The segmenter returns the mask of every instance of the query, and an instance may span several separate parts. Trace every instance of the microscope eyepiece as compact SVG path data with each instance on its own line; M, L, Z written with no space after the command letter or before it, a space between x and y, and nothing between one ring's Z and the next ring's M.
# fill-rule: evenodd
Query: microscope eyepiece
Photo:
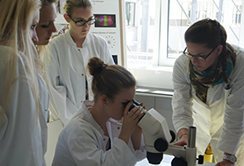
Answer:
M131 101L133 102L129 109L130 112L134 107L142 105L138 102L139 101L133 100ZM123 103L125 108L127 105L130 101Z
M133 102L129 109L130 112L134 107L142 105L138 102L139 101L133 100Z
M130 112L134 107L141 106L141 103L135 100L131 101L133 102L129 109ZM138 120L140 121L142 117L146 114L147 110L144 109L143 112L144 115ZM123 103L125 108L127 105L130 101Z

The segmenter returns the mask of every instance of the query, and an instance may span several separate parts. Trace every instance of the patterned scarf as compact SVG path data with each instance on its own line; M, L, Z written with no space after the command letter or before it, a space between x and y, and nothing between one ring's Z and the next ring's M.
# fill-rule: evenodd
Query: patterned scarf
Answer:
M222 65L220 61L217 62L217 64L209 68L202 72L198 71L195 66L191 63L190 59L188 57L189 74L191 82L192 85L196 92L196 96L202 101L205 103L206 103L207 99L207 92L209 87L213 87L224 82L223 75L223 70ZM234 65L233 66L233 61L231 56L227 61L226 73L228 77L231 73Z

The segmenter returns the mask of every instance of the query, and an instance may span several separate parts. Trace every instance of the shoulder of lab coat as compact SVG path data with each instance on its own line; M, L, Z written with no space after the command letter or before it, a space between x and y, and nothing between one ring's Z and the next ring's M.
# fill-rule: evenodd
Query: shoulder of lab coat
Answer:
M182 128L188 129L190 125L191 126L193 125L192 110L191 87L191 83L189 78L187 62L187 58L183 55L181 55L175 62L173 69L173 75L172 79L174 88L174 94L172 100L172 105L173 113L172 117L174 126L177 132Z
M67 165L71 166L74 165L94 165L99 166L103 165L124 166L124 165L129 166L135 165L135 163L145 157L145 153L137 151L132 151L126 143L122 140L115 137L111 140L113 144L110 150L106 151L106 145L109 137L104 136L103 132L101 128L93 118L89 111L82 105L82 109L77 112L73 117L71 121L66 125L64 129L60 135L56 149L53 166L60 165L58 166ZM113 136L117 135L116 131L119 124L112 120L108 122L111 124L111 130L109 130Z
M224 122L223 131L221 137L221 138L217 147L221 150L227 152L231 154L235 154L237 150L241 137L244 133L244 71L244 65L243 67L244 61L244 51L241 47L233 46L235 50L237 55L236 58L236 63L232 73L231 73L229 81L229 91L224 118Z
M98 56L107 64L114 64L114 63L110 49L108 44L106 40L100 36L89 32L87 35L82 47L88 47L93 50L95 50L99 53ZM50 42L52 48L53 46L56 50L59 49L63 50L64 49L68 49L67 44L72 47L72 46L76 47L76 43L73 40L70 34L70 31L67 31L66 33L55 38ZM90 57L96 56L98 55L90 55Z
M40 121L44 119L38 118L34 100L29 83L25 76L27 76L24 63L20 55L16 63L15 77L18 78L12 85L10 94L7 106L5 112L4 117L3 126L0 131L0 161L1 165L32 165L41 166L45 165L44 156L44 152L46 148L46 144L45 135L43 138L41 134L45 134L45 127L41 130L40 123L46 123ZM6 80L4 79L7 73L4 62L6 60L5 58L9 53L9 49L1 46L0 49L0 70L1 80ZM0 113L2 112L3 98L1 98L0 103ZM3 93L3 86L1 85L2 81L1 81L0 86L0 92ZM39 115L43 115L44 111L40 110ZM1 97L5 97L3 94Z

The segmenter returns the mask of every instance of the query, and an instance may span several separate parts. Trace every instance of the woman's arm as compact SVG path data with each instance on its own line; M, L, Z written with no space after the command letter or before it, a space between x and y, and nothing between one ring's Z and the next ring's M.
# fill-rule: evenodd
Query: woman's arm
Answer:
M133 104L131 103L130 103L126 106L123 117L123 122L121 132L118 138L122 139L127 145L129 141L129 140L134 132L136 132L135 134L139 134L138 132L142 132L137 125L139 120L143 115L141 112L141 111L140 107L134 107L132 110L128 111L129 107ZM134 141L138 140L138 136L133 135L135 136L133 136ZM138 144L137 143L132 145L135 146L133 147L138 148ZM141 137L140 138L141 140Z
M181 128L178 133L178 138L179 140L175 143L173 144L176 145L181 146L189 144L188 143L188 129L184 128Z
M12 85L9 83L11 86L11 90L9 96L7 105L5 111L5 124L6 128L0 128L0 135L3 135L0 139L0 163L3 165L31 165L42 166L44 162L41 131L37 113L41 110L36 110L36 103L31 90L30 82L27 78L27 74L25 68L25 63L20 58L16 65L16 69L14 72L14 78L16 78ZM4 69L3 64L1 64L0 71L1 79L5 81L9 72ZM0 111L2 113L2 108L1 108L4 104L4 100L0 100ZM3 88L9 85L3 85L1 80L0 87ZM1 97L7 97L4 95L1 94Z
M244 99L244 83L243 85L244 79L243 67L244 59L244 53L240 51L240 52L236 51L238 52L236 62L236 64L232 72L229 84L231 85L230 91L227 97L225 114L224 115L224 120L223 131L220 138L217 148L223 151L227 154L231 154L235 155L239 146L243 149L243 145L240 145L239 144L241 137L244 133L244 127L243 129L244 123ZM237 157L237 164L242 163L243 163L243 154L238 154L239 160ZM230 165L232 164L227 162L229 161L222 159L224 160L220 162L222 163L227 163Z
M133 147L135 150L139 150L141 147L142 133L142 129L138 126L137 125L131 137L131 142L132 140Z
M174 94L172 100L172 105L173 113L172 117L173 123L177 133L181 134L180 129L187 129L190 127L189 126L193 125L192 111L192 107L193 103L192 104L191 87L189 76L187 62L187 58L183 56L180 56L176 61L173 70L173 78L172 78L174 89Z

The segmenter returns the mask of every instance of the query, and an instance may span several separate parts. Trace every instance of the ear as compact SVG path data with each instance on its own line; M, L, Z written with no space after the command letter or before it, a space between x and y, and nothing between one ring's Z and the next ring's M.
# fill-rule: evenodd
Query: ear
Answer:
M70 22L70 18L66 13L63 15L65 19L69 24Z
M220 55L221 54L223 50L223 46L221 45L220 44L217 48L217 54Z
M102 105L106 105L107 103L108 98L107 97L106 95L102 95L101 97L100 95L100 104Z

